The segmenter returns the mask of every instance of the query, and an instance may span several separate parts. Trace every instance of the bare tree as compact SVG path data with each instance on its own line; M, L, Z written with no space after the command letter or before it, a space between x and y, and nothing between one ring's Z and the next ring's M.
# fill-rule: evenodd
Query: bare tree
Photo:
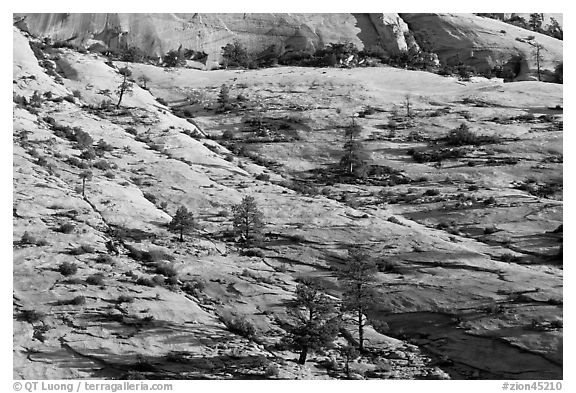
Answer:
M406 117L412 117L411 109L412 107L411 96L408 94L407 94L404 99L404 104L406 111Z
M534 49L532 54L535 61L536 61L537 73L538 81L541 81L542 69L541 71L542 64L544 60L543 58L542 51L544 50L544 46L541 44L537 42L536 41L533 45Z

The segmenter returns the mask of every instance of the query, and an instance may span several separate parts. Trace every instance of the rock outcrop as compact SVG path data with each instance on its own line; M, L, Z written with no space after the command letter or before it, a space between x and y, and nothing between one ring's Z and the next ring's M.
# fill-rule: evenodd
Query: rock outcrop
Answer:
M543 46L542 52L541 69L550 72L563 60L563 41L548 36L505 23L501 21L477 16L470 14L436 14L416 13L414 14L399 14L408 25L412 33L421 40L426 42L428 49L438 54L440 60L443 64L454 65L461 63L473 66L480 71L490 69L495 66L504 66L512 62L517 62L520 69L518 80L526 80L535 79L537 66L534 53L535 43Z
M530 79L536 67L532 54L534 42L544 45L542 69L551 71L562 59L562 41L499 21L470 14L412 14L380 13L282 14L275 13L263 14L111 14L14 14L18 27L34 34L89 47L93 45L115 49L138 47L153 56L163 56L167 51L181 47L207 53L207 66L216 66L221 59L221 48L237 39L252 53L261 52L274 45L288 51L311 51L330 43L351 42L359 48L391 55L418 48L436 52L443 63L454 64L461 62L484 70L523 57L527 61L521 64L521 80Z

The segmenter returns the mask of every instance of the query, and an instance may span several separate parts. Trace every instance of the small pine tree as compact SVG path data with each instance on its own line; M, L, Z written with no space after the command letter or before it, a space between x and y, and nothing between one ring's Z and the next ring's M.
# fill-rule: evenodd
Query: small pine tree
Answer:
M192 213L188 211L185 206L180 206L177 210L169 225L169 230L179 233L179 239L182 243L184 240L183 234L191 232L196 227L196 222Z
M351 361L358 357L360 354L356 348L350 345L347 345L339 349L340 354L345 358L345 372L348 377L350 376L350 370L349 366L350 362Z
M321 292L321 288L317 285L308 281L304 281L297 285L295 297L288 306L288 313L295 319L294 324L288 328L288 335L284 341L292 348L297 349L300 353L298 363L305 364L309 351L316 351L330 346L336 337L340 326L337 310L333 301Z
M260 236L264 225L262 220L263 218L263 213L259 210L254 198L251 196L245 196L242 200L240 204L233 206L232 210L233 212L233 224L235 231L246 239L256 238Z
M81 172L80 175L79 175L82 181L82 196L85 197L85 185L88 180L92 179L93 175L93 174L91 171L88 170Z
M343 310L353 312L359 335L358 342L358 350L363 352L364 346L364 331L365 321L364 314L374 301L372 293L371 285L378 270L376 264L372 259L367 252L357 247L351 247L348 251L348 258L344 266L338 270L338 280L343 284Z
M123 78L122 82L118 87L116 91L119 97L119 99L116 105L116 108L119 108L124 95L132 93L133 87L133 83L129 79L133 72L127 67L122 67L119 71Z
M366 164L368 157L367 153L365 152L363 144L358 139L361 131L361 127L357 123L353 121L350 126L347 127L345 133L346 141L344 145L344 155L339 162L342 169L352 176L359 177L363 177L366 172Z
M217 101L219 105L218 110L222 112L228 111L231 107L230 94L230 88L224 84L223 84L220 89L220 90Z

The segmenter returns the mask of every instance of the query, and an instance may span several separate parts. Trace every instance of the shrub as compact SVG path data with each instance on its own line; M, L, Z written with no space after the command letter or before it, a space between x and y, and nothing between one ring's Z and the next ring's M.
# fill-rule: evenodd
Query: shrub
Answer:
M136 280L136 284L139 285L150 287L155 287L156 285L150 278L140 277Z
M106 254L101 254L97 256L95 260L96 263L105 264L111 265L114 264L114 260L110 255Z
M429 189L424 192L423 196L435 196L440 195L440 191L437 189Z
M75 227L73 224L69 223L63 223L65 224L61 224L56 230L58 232L68 234L72 233L74 231Z
M94 253L95 251L94 247L93 247L89 245L81 245L81 246L74 248L69 251L69 254L74 255L80 255L88 253Z
M160 286L164 286L165 284L165 279L164 277L159 275L155 275L152 279L152 282L156 285Z
M522 259L521 258L510 253L505 253L500 256L500 260L504 262L518 262Z
M483 204L487 206L493 205L497 203L496 199L492 196L483 201Z
M44 313L34 310L22 310L20 313L19 317L20 319L29 323L32 323L40 321L46 316Z
M66 276L70 276L76 274L78 269L77 265L73 263L69 262L64 262L59 265L58 270L62 275Z
M463 123L457 129L451 130L445 138L448 145L454 146L475 145L490 144L498 142L498 138L492 136L488 136L484 135L478 136L476 134L469 130L469 127Z
M102 273L97 273L92 275L91 275L86 278L86 282L87 284L100 286L104 284L104 277Z
M204 290L206 286L206 282L202 279L197 278L199 279L194 279L190 281L188 281L181 287L184 292L194 296L199 297L200 293Z
M256 180L264 181L268 181L270 180L270 176L271 175L262 173L256 176Z
M254 338L256 333L256 329L252 322L245 317L244 316L236 317L229 315L223 315L219 318L232 333L238 334L246 338L250 339Z
M227 130L223 132L221 138L225 140L230 140L234 139L234 134L231 130Z
M277 377L279 374L279 369L277 365L273 364L269 364L266 368L264 374L264 376L268 378L273 377Z
M248 68L251 62L250 57L246 49L240 41L236 40L232 43L230 43L223 47L222 46L222 50L223 66L226 68L230 66L235 67L239 67Z
M497 227L493 225L494 226L489 227L485 227L483 231L484 234L487 235L492 234L498 231Z
M134 300L134 298L130 296L126 295L121 295L116 299L116 303L118 304L127 303L132 303Z
M156 267L155 272L159 274L163 275L166 277L174 277L178 275L177 271L173 265L168 263L159 263Z
M30 233L26 231L23 235L20 240L20 244L24 245L29 244L33 244L35 245L37 241L37 239L31 235L30 234Z
M101 152L109 152L114 150L114 147L106 142L104 139L100 139L97 143L95 147L96 151Z
M242 250L241 255L251 257L257 257L264 258L265 256L264 252L262 250L254 248L249 248L251 249Z
M83 150L81 154L80 153L80 158L84 160L92 160L96 158L96 153L94 149L93 148L89 148L84 150ZM72 164L77 164L73 166L78 166L77 162L75 161L69 160L69 163Z
M84 296L80 295L75 297L69 301L67 303L71 305L83 305L86 303L86 299Z

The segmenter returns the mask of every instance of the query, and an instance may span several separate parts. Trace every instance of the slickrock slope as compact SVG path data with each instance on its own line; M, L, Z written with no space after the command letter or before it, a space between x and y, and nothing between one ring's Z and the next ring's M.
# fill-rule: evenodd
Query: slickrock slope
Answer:
M203 71L128 64L135 77L148 76L147 90L136 85L118 108L99 109L102 100L115 100L121 63L106 63L103 57L61 49L45 56L73 68L60 84L40 67L25 35L14 29L14 378L299 378L314 379L345 378L338 349L354 331L346 326L334 349L312 355L304 367L295 363L296 354L275 345L285 334L286 302L293 297L297 277L311 277L320 280L335 299L342 296L333 272L344 262L348 245L367 246L381 267L376 277L377 304L368 312L367 344L374 354L351 363L354 378L562 378L562 265L556 258L561 239L562 193L543 198L515 188L513 182L533 175L537 184L562 177L562 111L547 108L562 104L562 86L535 82L513 84L477 79L467 83L427 73L386 68L345 69L277 68L252 71ZM318 173L340 159L343 130L352 114L370 105L379 109L359 119L372 161L392 167L413 180L408 184L343 183L323 181ZM503 137L505 142L474 149L467 158L444 162L441 169L413 162L405 151L427 143L406 139L415 129L431 140L464 122L479 133ZM246 195L253 195L265 215L266 229L262 246L247 253L230 235L230 207ZM296 138L261 140L242 121L258 108L274 118L299 117ZM78 143L62 134L63 126L78 127L102 145L83 196ZM202 227L182 244L165 226L180 205L188 206ZM401 112L400 101L410 93L416 116L393 136L386 125ZM239 110L219 115L213 110L221 84L228 84ZM246 318L257 327L251 340L224 323L232 316ZM304 180L322 193L307 192L290 185L290 180ZM76 263L79 271L66 277L58 269L62 262ZM35 92L42 97L37 105L17 103L19 95L31 99ZM157 269L163 261L176 269L176 278ZM178 107L195 114L187 120L170 113ZM501 164L504 157L518 157L516 165ZM225 130L233 134L233 141L220 138ZM413 195L395 203L391 197ZM534 113L533 120L519 116ZM483 228L498 227L489 234Z

